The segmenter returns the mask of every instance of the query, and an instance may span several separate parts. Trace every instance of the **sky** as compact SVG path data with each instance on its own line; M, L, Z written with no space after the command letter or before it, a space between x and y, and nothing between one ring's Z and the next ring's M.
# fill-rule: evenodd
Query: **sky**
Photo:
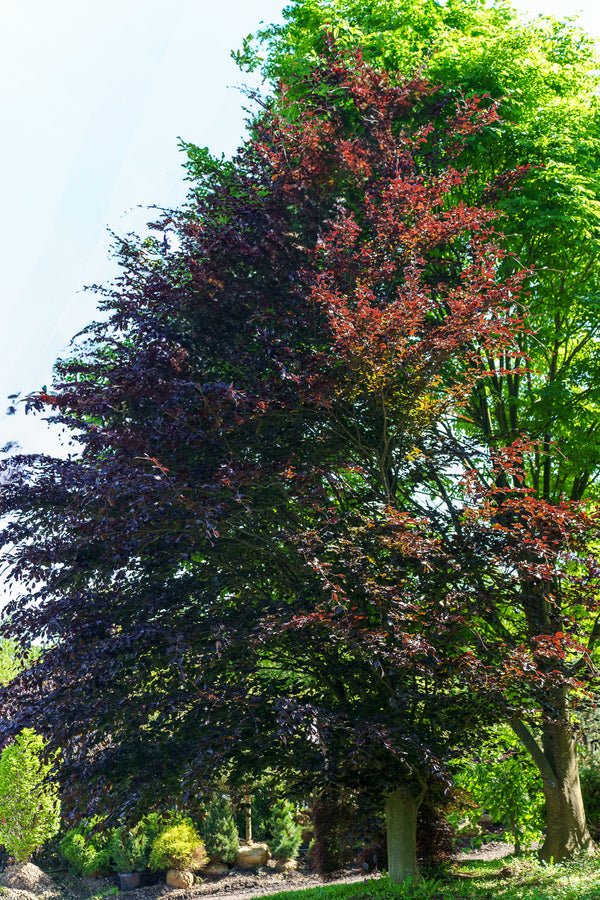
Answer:
M210 148L212 152L232 154L243 136L246 99L238 86L257 83L239 72L229 55L259 23L280 21L284 0L105 0L97 4L71 0L0 0L0 104L3 138L0 144L0 193L3 211L0 246L0 447L14 440L24 452L61 452L58 435L35 416L4 415L10 393L25 396L50 382L53 362L68 348L70 338L95 317L95 297L83 286L107 281L117 273L109 255L111 239L108 230L123 234L141 228L151 216L145 206L175 207L183 201L186 192L178 137ZM519 0L513 4L523 12L561 16L581 13L581 25L600 38L600 11L595 0L580 0L572 6L552 0Z

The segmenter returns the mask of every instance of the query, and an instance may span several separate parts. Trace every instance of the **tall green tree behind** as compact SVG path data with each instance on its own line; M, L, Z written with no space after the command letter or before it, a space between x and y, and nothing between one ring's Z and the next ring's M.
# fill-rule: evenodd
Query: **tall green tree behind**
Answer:
M286 24L259 31L258 49L248 40L237 58L242 66L261 66L266 77L293 82L300 97L304 76L329 34L341 48L360 47L366 59L393 72L409 73L417 69L440 88L440 105L452 102L460 93L501 98L502 122L467 147L463 159L478 170L482 187L496 173L527 163L531 167L519 191L497 201L508 217L503 226L508 247L520 265L533 268L528 304L522 312L533 334L522 338L523 359L504 360L472 408L477 426L491 444L504 445L521 433L542 440L542 448L529 462L529 477L540 497L550 500L566 495L575 500L590 492L600 464L600 442L597 437L600 406L600 359L596 340L600 323L600 120L598 97L599 75L593 40L572 24L545 19L523 24L508 4L498 3L491 8L468 0L452 0L444 6L431 0L371 0L367 3L350 0L298 0L285 11ZM528 378L510 374L507 369L518 370L526 358L533 360ZM558 442L562 454L553 453L551 442Z
M530 168L520 191L497 200L506 215L503 225L508 256L505 267L524 266L531 270L527 296L514 309L524 320L517 352L483 360L488 372L471 398L470 423L461 425L493 453L523 438L530 442L510 478L502 471L499 487L524 489L551 506L596 496L600 461L600 154L599 75L593 40L571 23L546 18L524 23L509 5L452 0L443 5L430 0L297 0L286 9L284 25L267 28L245 41L237 62L250 68L259 66L275 82L282 77L301 97L306 74L324 42L333 39L341 48L360 48L366 59L392 73L418 72L439 86L439 108L450 107L459 95L501 97L503 121L465 148L461 161L478 170L480 191L498 173L527 163ZM590 846L580 794L568 689L548 685L537 694L537 724L542 724L542 739L538 743L523 711L504 706L512 725L541 771L548 813L548 830L541 857L558 859ZM539 590L534 578L523 577L516 607L507 610L500 596L491 594L485 625L490 637L534 648L539 640L565 634L565 621L560 601L548 602L547 592ZM586 635L586 652L594 653L600 632L600 621L588 616L572 632ZM556 657L549 665L564 666Z

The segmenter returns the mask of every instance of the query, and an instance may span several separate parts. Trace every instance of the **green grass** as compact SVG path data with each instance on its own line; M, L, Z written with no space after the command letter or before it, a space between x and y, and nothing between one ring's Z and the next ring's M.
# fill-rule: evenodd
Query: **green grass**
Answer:
M269 900L600 900L600 860L588 857L567 863L549 866L541 864L532 856L488 862L457 863L446 873L436 878L424 878L416 885L392 885L387 878L364 880L366 882L342 885L327 884L322 887L307 890L270 895Z

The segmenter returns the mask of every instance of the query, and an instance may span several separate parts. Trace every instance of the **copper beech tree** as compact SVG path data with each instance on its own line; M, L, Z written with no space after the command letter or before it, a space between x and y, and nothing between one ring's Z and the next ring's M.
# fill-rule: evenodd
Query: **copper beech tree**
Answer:
M32 722L63 752L62 782L66 803L82 816L99 809L123 817L181 791L189 800L223 770L233 779L270 767L313 786L358 785L386 809L391 878L416 877L415 825L418 806L429 793L449 788L448 762L476 731L503 714L524 739L545 778L554 856L590 845L583 814L574 807L566 838L550 821L566 797L580 796L566 710L570 693L589 683L594 671L581 635L594 611L598 572L587 551L598 529L593 514L577 506L543 503L522 488L519 473L527 443L493 454L470 435L468 408L492 357L517 359L517 299L525 275L504 275L497 217L485 199L513 188L520 172L502 173L486 187L459 163L462 151L497 121L497 107L488 97L445 100L419 78L395 83L354 56L328 51L309 75L302 102L263 111L234 161L217 161L189 146L189 204L157 222L158 236L120 244L121 278L101 295L105 318L89 327L70 358L57 363L55 385L30 400L67 427L82 451L68 460L22 457L5 478L2 500L6 557L20 595L6 610L5 632L25 645L43 640L43 655L2 693L4 739ZM544 728L544 747L538 746L528 724ZM523 358L510 371L527 370Z

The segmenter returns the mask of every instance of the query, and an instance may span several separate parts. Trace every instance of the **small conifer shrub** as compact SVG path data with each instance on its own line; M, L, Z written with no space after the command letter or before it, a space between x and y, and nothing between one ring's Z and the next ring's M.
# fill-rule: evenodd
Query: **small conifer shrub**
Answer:
M112 833L110 843L111 855L116 871L121 874L127 874L144 871L148 862L148 854L150 849L148 837L143 828L139 825L130 830L123 827L115 829Z
M239 837L235 823L232 805L225 795L215 794L211 801L203 825L203 835L206 851L211 859L218 859L225 863L233 862L239 850Z
M283 861L296 858L302 839L302 827L296 823L294 816L295 806L288 800L280 800L275 805L271 821L272 840L270 846L273 857Z
M86 823L69 830L59 843L59 851L73 873L85 877L99 877L107 875L111 870L111 858L110 833L103 831L94 832L92 829L93 823Z

